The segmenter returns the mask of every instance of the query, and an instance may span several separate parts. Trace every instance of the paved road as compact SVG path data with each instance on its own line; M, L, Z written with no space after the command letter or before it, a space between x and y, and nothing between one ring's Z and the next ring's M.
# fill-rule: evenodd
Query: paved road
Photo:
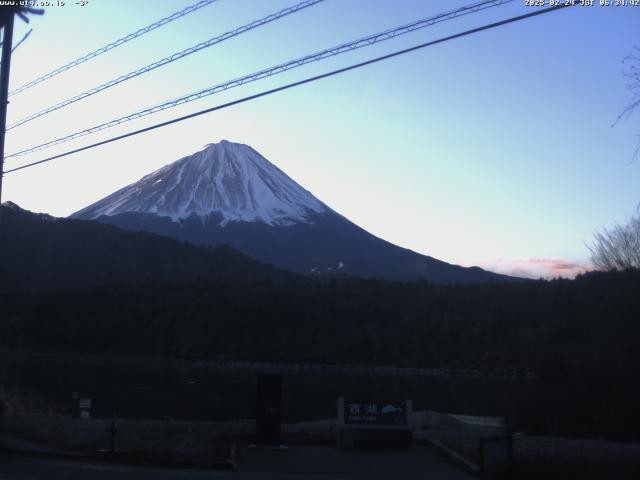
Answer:
M409 451L367 451L347 452L325 447L294 447L287 451L241 451L239 469L235 471L209 471L180 468L162 468L147 466L134 466L63 459L30 455L0 453L0 480L112 480L134 480L210 479L223 480L273 480L277 479L294 480L394 480L398 478L409 480L431 478L441 480L468 480L472 478L423 447L417 446Z

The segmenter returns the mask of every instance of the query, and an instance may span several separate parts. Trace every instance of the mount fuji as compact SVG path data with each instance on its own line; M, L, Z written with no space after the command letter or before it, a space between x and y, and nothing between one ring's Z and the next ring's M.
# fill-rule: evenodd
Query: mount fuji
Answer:
M475 267L467 268L451 264L396 246L369 233L330 208L248 145L223 141L205 146L202 150L169 164L72 215L76 219L95 220L129 230L150 232L197 244L215 245L228 244L261 261L300 273L322 275L339 274L406 281L422 278L439 283L513 279Z

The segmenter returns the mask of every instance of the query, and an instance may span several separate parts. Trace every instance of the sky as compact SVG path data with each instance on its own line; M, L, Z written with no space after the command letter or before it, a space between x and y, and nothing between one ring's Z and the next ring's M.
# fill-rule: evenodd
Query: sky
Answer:
M589 267L589 245L596 231L627 219L638 211L640 162L632 159L640 129L640 112L613 125L630 98L623 60L640 41L640 7L597 5L576 6L443 43L359 69L4 176L3 198L30 210L65 217L160 167L222 139L249 144L326 204L373 234L401 246L451 263L529 277L573 276ZM467 0L328 0L228 40L6 132L6 154L265 68L361 37L473 3ZM181 50L295 4L300 0L220 0L10 98L9 124L60 101ZM32 34L13 52L10 90L197 1L193 0L90 0L85 3L67 0L64 5L46 8L43 17L32 17L29 26L17 20L14 44L32 27ZM221 93L49 149L5 161L7 169L133 130L364 60L535 10L519 0L446 22Z

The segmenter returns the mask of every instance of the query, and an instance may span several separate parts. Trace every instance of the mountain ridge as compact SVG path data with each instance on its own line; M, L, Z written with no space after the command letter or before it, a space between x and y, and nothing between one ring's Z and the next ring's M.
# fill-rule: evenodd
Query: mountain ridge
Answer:
M73 214L72 218L95 220L133 231L147 231L188 242L207 245L228 244L263 262L302 274L323 275L341 274L401 281L424 279L438 283L459 282L463 283L491 280L514 280L514 278L486 271L478 267L460 267L395 245L371 234L327 206L248 145L224 141L209 145L192 155L183 157Z
M199 280L234 282L250 282L277 281L294 276L257 261L227 245L211 246L198 246L146 232L131 232L98 222L53 217L47 214L34 213L23 209L10 201L2 205L2 228L0 232L0 263L3 273L0 277L0 286L5 290L33 290L73 288L89 288L102 285L129 285L148 280L173 283L189 282Z

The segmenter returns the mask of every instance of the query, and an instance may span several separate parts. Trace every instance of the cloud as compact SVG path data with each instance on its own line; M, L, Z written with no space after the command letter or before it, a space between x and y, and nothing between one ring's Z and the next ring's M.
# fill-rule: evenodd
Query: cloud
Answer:
M492 262L485 264L484 268L497 272L520 277L531 278L554 278L559 277L572 278L591 269L591 265L588 262L563 258L553 257L535 257L531 258L496 259Z
M540 265L554 272L571 272L584 269L585 265L581 263L565 259L555 258L532 258L524 260L530 263Z

